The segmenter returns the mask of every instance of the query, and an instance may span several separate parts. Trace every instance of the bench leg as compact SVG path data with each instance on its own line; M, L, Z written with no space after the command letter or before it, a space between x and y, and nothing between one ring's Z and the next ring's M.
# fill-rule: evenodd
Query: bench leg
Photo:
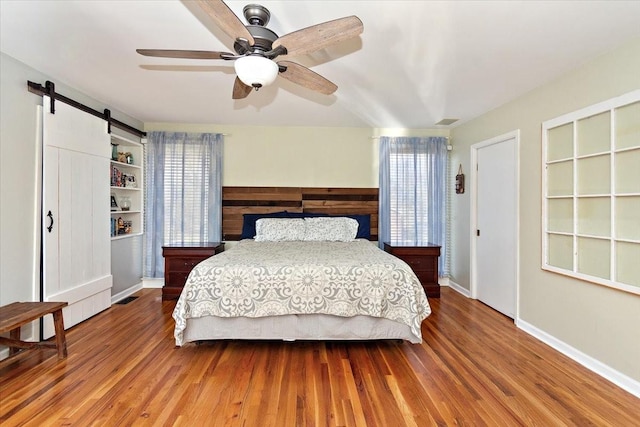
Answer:
M53 316L54 322L56 345L59 359L63 359L67 357L67 350L62 309L52 312Z
M15 340L19 341L21 336L21 329L22 328L18 327L10 331L10 339ZM9 347L9 354L10 356L15 354L19 352L19 348L13 347Z

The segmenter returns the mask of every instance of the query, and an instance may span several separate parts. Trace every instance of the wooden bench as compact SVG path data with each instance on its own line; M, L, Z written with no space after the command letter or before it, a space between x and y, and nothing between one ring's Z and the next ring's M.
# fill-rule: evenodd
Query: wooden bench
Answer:
M66 302L13 302L15 303L0 307L0 333L9 332L11 338L0 337L0 345L9 346L9 358L0 361L0 363L4 362L19 354L19 349L29 349L42 347L57 348L58 358L63 359L67 357L67 350L62 309L69 304ZM21 326L29 323L48 314L53 314L55 333L55 343L46 341L40 342L28 342L20 340Z

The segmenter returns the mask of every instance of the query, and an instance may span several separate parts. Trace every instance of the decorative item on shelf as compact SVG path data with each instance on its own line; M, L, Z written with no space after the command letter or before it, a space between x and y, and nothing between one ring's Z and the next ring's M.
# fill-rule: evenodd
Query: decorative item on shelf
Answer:
M111 159L115 161L116 160L118 159L118 150L117 152L118 146L120 144L111 143L112 149Z
M127 188L137 188L136 177L133 175L126 175L125 186Z
M128 152L126 152L125 155L126 163L129 164L133 164L133 158L132 153Z
M119 209L119 207L117 203L115 195L112 194L110 197L111 202L111 211L118 211Z
M111 218L111 236L114 237L121 235L128 234L132 233L133 229L133 221L128 220L124 220L122 217L118 217L117 220L115 218Z
M130 197L126 196L125 196L121 198L120 202L120 206L122 211L129 211L131 207L131 202Z
M122 217L118 217L117 222L117 233L118 235L125 234L125 228L124 221Z
M137 188L136 178L135 175L126 174L119 169L113 165L111 165L111 187L133 188Z
M122 172L116 167L112 165L111 166L111 186L113 187L117 187L121 186L120 183L122 175Z
M462 170L462 165L460 164L459 166L458 173L456 176L456 182L455 186L456 194L463 194L465 190L465 186L464 182L465 178L463 173Z
M126 154L123 152L118 152L117 161L122 163L126 163Z

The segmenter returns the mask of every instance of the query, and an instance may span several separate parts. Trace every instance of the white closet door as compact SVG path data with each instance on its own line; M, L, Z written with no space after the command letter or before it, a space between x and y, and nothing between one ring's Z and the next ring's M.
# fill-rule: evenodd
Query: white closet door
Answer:
M43 275L42 301L66 301L70 305L63 310L65 328L70 327L94 315L110 306L112 281L111 270L109 180L110 139L106 129L106 121L56 101L56 112L52 115L49 110L49 97L44 97L43 120ZM43 334L46 339L54 334L52 319L45 319Z
M516 307L518 247L517 232L517 145L515 137L480 147L477 151L477 223L476 250L476 290L478 299L511 318L515 318Z

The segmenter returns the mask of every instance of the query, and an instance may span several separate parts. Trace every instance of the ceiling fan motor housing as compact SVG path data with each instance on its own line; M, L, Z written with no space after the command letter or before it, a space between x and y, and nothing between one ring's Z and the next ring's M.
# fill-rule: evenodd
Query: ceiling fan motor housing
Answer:
M234 49L238 55L243 55L249 52L267 52L271 50L273 42L278 38L277 34L266 27L255 25L247 25L246 27L254 39L254 45L250 46L246 43L236 40L234 43Z
M250 46L242 40L237 40L234 44L234 49L238 55L243 55L250 53L261 53L270 51L272 47L273 42L278 38L277 34L266 27L270 19L270 12L266 7L256 4L248 4L243 9L243 14L249 25L245 26L254 39L254 45Z

